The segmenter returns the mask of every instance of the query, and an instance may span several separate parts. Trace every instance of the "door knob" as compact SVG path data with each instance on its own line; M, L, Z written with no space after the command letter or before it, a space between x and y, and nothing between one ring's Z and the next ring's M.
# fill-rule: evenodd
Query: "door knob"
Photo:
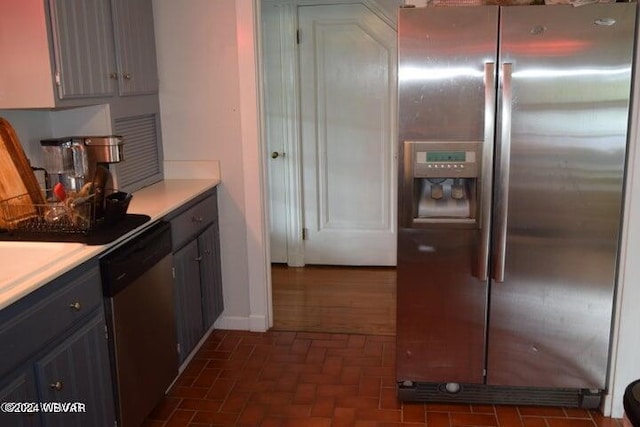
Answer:
M275 151L271 153L271 158L274 159L279 158L277 157L283 156L283 158L285 154L283 153L279 153L276 151Z
M57 391L61 391L63 388L63 383L60 381L56 381L56 382L49 385L49 387L53 390Z

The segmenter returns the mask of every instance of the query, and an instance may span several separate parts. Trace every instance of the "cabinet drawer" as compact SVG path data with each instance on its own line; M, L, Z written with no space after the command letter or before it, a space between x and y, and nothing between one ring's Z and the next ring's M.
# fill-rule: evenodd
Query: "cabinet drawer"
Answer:
M217 216L217 209L216 194L213 193L178 215L171 219L173 247L174 251L180 248L206 228L210 224L212 223Z
M45 346L49 341L65 332L77 321L102 304L102 294L100 276L97 261L79 267L44 286L38 290L13 304L0 312L0 340L3 350L0 354L0 376L6 374L10 369L23 361Z

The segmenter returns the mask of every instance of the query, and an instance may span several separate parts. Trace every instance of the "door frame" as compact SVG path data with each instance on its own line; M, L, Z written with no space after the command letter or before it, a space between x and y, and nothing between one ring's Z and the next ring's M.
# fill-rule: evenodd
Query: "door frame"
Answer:
M283 70L281 82L282 88L279 100L282 109L286 112L281 125L284 130L283 149L287 157L284 173L285 177L285 194L287 258L287 265L294 267L301 267L305 265L304 254L303 227L304 227L301 146L299 67L298 48L296 41L296 32L298 28L298 6L331 5L361 3L397 32L396 19L391 8L386 8L375 0L261 0L260 5L260 20L262 17L263 7L278 7L280 26L280 62ZM265 147L269 146L266 136L266 118L263 113L261 126ZM264 64L260 59L258 70L259 81L264 82ZM270 158L263 155L263 170L268 171ZM270 188L267 192L265 211L269 213L270 195ZM263 112L267 109L267 102L263 97Z

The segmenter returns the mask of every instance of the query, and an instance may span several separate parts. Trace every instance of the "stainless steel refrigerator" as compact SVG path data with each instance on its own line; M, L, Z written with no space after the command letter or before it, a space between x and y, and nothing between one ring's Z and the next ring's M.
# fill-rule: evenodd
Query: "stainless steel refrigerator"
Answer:
M573 5L400 8L399 12L399 199L397 311L397 368L398 396L401 400L531 404L597 407L606 388L621 223L636 16L636 3Z

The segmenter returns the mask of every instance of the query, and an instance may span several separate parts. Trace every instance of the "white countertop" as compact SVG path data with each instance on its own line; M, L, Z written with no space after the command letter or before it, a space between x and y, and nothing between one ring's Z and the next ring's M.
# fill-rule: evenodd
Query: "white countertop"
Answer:
M4 308L64 273L86 261L104 252L139 232L175 209L219 184L219 179L172 179L163 181L134 192L127 212L149 215L151 220L108 244L91 246L79 243L37 242L0 242L0 309Z

